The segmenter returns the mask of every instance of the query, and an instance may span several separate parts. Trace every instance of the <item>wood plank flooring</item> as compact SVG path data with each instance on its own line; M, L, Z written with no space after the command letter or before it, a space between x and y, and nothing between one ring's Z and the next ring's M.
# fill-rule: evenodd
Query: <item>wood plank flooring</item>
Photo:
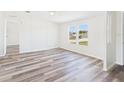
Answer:
M103 81L107 82L116 81L124 81L124 68L120 66L116 66L112 71L108 72L104 72L102 69L102 67L103 65L101 60L83 55L78 54L73 52L58 48L44 51L41 51L23 54L20 54L16 51L18 51L18 47L10 47L12 48L8 48L8 51L6 56L0 58L0 81L3 82L99 82Z

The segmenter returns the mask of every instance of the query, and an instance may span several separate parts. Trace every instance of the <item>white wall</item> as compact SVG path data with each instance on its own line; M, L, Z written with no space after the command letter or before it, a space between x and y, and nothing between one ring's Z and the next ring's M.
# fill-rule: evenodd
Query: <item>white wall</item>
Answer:
M5 37L4 39L5 35L5 31L4 33L5 29L5 25L4 24L5 20L4 22L3 12L0 12L0 56L4 56L5 54Z
M106 40L105 42L106 38L106 28L105 30L106 23L105 25L106 20L105 17L106 19L105 15L100 15L102 16L98 16L82 20L74 21L62 24L61 23L60 30L60 47L65 49L77 52L83 54L95 57L100 59L105 60L106 52ZM88 46L86 46L71 44L69 41L69 34L68 36L69 32L68 29L69 25L74 24L76 24L78 26L79 24L83 24L84 23L88 24L89 27L88 32Z
M18 30L19 23L15 21L7 21L7 45L19 45L19 28Z
M122 64L124 64L123 61L123 13L121 12L117 12L117 22L116 20L117 25L116 38L117 36L116 41L116 64L124 65Z
M43 50L45 50L58 47L58 25L45 20L41 18L34 15L28 14L30 15L26 14L23 14L22 17L21 28L19 41L20 43L20 51L21 53L28 52Z

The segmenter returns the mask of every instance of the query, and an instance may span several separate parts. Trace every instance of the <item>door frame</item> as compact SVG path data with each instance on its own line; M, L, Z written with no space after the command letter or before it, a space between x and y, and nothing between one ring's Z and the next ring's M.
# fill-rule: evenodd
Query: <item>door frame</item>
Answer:
M6 50L7 46L7 41L6 43L7 37L6 39L7 33L7 20L5 18L4 25L4 55L5 57L6 53L7 48Z

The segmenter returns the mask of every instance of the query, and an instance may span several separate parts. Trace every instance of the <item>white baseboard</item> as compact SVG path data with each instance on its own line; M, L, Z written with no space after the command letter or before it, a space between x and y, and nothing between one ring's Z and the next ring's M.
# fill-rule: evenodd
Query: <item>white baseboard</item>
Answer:
M117 63L114 63L112 64L108 67L105 69L103 70L107 71L111 70L115 65Z
M6 55L4 54L2 55L0 55L0 57L2 57Z
M123 62L119 62L119 64L116 60L116 64L123 66L124 64Z
M35 52L40 51L51 50L49 49L59 48L57 47L50 47L52 48L47 48L35 50L20 50L20 54L27 53Z
M77 53L88 56L102 60L104 60L99 57L89 54L83 53L73 50L61 47L60 48L71 51Z

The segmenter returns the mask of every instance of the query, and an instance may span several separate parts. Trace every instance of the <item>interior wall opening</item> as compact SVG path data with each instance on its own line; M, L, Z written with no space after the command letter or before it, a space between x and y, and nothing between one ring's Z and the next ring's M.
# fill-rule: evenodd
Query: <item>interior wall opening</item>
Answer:
M19 23L15 21L7 21L6 26L6 55L20 54L19 53L19 28L18 30Z

